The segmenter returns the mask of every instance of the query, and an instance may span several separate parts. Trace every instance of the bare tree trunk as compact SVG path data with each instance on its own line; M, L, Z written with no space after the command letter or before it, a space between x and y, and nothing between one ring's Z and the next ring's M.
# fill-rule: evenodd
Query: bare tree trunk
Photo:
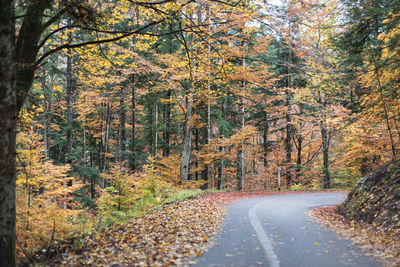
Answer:
M199 130L197 127L194 131L194 148L197 152L199 149ZM199 178L199 172L197 170L199 164L199 160L197 159L194 160L194 165L196 170L194 174L195 178L195 180L198 180Z
M218 181L217 186L218 190L222 190L223 189L224 175L224 161L222 158L219 164L218 171ZM220 152L223 153L224 153L224 146L220 146L219 149Z
M158 129L157 131L158 125L158 108L157 99L154 104L155 115L154 126L154 156L156 159L157 155L158 139Z
M135 77L133 74L132 79L132 85L131 92L132 96L131 103L132 108L131 129L131 141L130 148L131 152L130 161L130 167L133 172L136 168L136 104L135 93L136 95L135 88Z
M107 165L107 158L106 154L108 153L108 143L110 130L111 118L110 106L108 103L107 105L106 117L105 126L104 144L103 165L102 163L103 168L99 169L102 171L100 172L105 172ZM102 183L102 188L104 188L104 179L101 179Z
M189 173L191 150L191 143L192 135L191 122L193 110L193 100L192 98L194 94L194 87L193 89L194 81L194 74L192 62L192 58L190 54L191 53L188 48L190 48L192 44L193 40L193 34L189 34L187 44L186 50L186 54L188 61L189 76L186 100L186 106L187 106L185 119L184 132L183 150L181 156L181 173L180 173L182 181L187 181L189 177Z
M125 90L122 86L121 88L120 105L120 116L119 120L120 126L120 160L121 162L125 160L126 144L126 118L125 99Z
M264 122L263 141L263 148L264 152L263 162L264 167L267 168L268 166L268 153L270 148L269 147L268 137L269 131L269 127L268 114L265 110L264 113Z
M171 143L171 109L172 105L168 102L165 106L165 122L166 128L164 132L164 136L165 144L163 151L163 156L167 157L170 155ZM170 34L168 40L168 44L169 50L168 48L168 53L171 54L173 53L172 46L172 34ZM167 99L170 100L172 99L172 89L167 90ZM172 22L169 26L170 33L171 32L173 31L172 24Z
M291 170L292 158L291 156L293 148L292 147L292 117L292 106L291 101L292 103L292 97L290 92L287 92L286 100L286 104L288 109L286 116L286 123L287 121L286 128L286 137L285 141L286 159L286 166L287 164L286 170L286 174L287 186L291 186L292 175Z
M292 116L291 93L287 91L286 103L288 110L286 116L287 125L286 126L286 137L285 141L286 159L286 166L287 164L286 170L286 174L287 186L291 185L292 176L291 169L292 160L291 156L292 152Z
M84 124L82 128L83 133L83 137L82 144L83 142L82 149L82 166L86 167L86 157L87 159L86 154L86 127ZM85 177L84 175L83 177Z
M288 43L287 42L288 47L287 70L287 85L288 89L286 91L286 104L287 108L286 119L287 124L286 125L286 138L285 142L286 158L286 178L287 186L291 186L292 175L291 170L292 160L291 156L292 152L292 138L293 132L292 127L293 129L292 122L292 94L289 90L293 87L291 75L292 75L292 52L291 31L292 26L291 21L291 15L288 14L288 26L289 30Z
M323 154L323 166L324 178L324 182L323 186L326 190L327 189L331 187L331 183L329 167L329 137L327 132L327 128L325 120L325 118L324 117L321 121L321 131Z
M184 129L184 136L183 149L181 159L181 180L186 181L188 180L189 170L190 156L191 152L191 148L192 130L190 126L190 121L192 117L192 99L191 99L193 92L193 88L191 82L189 85L189 93L187 96L187 108Z
M244 158L244 141L243 141L238 145L237 166L237 190L242 190L243 188L243 182L245 173ZM239 117L240 123L240 127L242 130L245 126L245 113L243 96L240 96ZM245 91L245 87L246 85L244 81L242 83L242 88L243 92ZM246 64L245 59L243 59L242 64L245 68Z
M169 103L165 105L165 113L164 117L165 127L166 128L163 133L163 136L165 143L163 151L163 156L167 157L170 155L171 137L171 103L170 105ZM171 100L172 96L172 90L168 90L167 92L167 96L168 100Z
M297 152L296 169L296 177L297 181L300 181L302 166L302 153L303 137L300 135L299 134L296 138L298 142L297 148Z
M71 163L72 145L72 60L71 51L72 50L68 49L67 54L67 130L66 137L67 141L66 162ZM71 37L71 36L68 37L70 43Z
M16 266L16 235L15 218L16 214L15 203L16 199L15 194L16 184L15 179L15 124L17 111L16 106L16 90L14 80L14 72L15 68L14 59L15 44L14 35L14 1L0 0L0 96L0 170L0 266Z
M245 171L244 160L244 141L240 141L242 142L238 145L238 149L237 154L238 152L237 159L237 190L242 190L243 188L243 183ZM243 101L241 101L240 114L241 128L244 128L244 110Z
M210 101L211 87L210 73L208 73L207 82L207 106L206 115L207 123L206 128L207 126L206 133L206 144L209 144L211 139L211 105ZM204 170L205 174L204 180L208 181L207 182L204 186L204 188L207 188L209 179L210 179L210 169L209 165L206 165ZM211 73L211 61L210 57L211 53L211 47L209 44L207 48L208 50L208 58L209 70ZM210 14L209 6L207 6L206 13L207 18L209 26L208 28L210 29Z

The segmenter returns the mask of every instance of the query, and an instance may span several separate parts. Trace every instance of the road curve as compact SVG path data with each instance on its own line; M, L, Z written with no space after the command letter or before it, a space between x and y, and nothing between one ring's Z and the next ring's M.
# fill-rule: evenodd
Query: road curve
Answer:
M231 266L309 267L330 267L351 266L370 267L381 266L381 264L370 257L364 255L362 251L346 240L339 240L337 236L328 230L321 227L306 216L306 212L313 207L337 204L344 200L345 194L339 193L308 193L304 194L285 194L239 200L228 208L228 214L224 220L225 224L222 229L222 233L215 238L216 245L211 248L201 257L195 258L196 266L206 267Z

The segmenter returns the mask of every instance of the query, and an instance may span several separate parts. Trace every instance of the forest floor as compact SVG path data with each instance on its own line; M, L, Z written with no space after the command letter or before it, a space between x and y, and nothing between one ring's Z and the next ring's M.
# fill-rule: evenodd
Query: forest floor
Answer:
M392 266L390 267L400 266L400 233L398 229L396 230L381 226L369 224L348 219L344 217L336 212L337 206L331 206L329 207L321 207L311 210L308 215L315 220L322 226L332 231L341 238L351 240L353 244L367 251L367 254L375 257L385 264L385 266Z
M195 199L189 199L164 205L157 209L134 219L117 227L86 237L83 249L79 251L67 248L57 257L47 261L47 264L63 266L131 266L133 262L135 266L178 266L194 264L191 258L202 255L205 249L213 245L212 237L216 235L222 225L226 206L239 199L245 198L283 194L297 194L315 192L319 191L256 191L252 192L222 192L202 195Z

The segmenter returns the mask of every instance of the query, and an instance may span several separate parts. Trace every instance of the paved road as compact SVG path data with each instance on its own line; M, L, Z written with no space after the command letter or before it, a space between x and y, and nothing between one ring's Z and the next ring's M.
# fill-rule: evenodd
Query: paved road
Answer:
M218 244L211 248L201 257L195 258L197 262L196 266L208 266L212 267L225 266L260 266L283 267L324 267L357 266L363 267L382 266L379 262L374 261L371 257L364 256L362 251L354 246L347 240L339 240L335 234L321 227L306 216L306 212L312 207L334 205L344 200L345 195L341 193L311 193L309 194L299 194L281 195L262 197L240 200L229 207L222 233L216 237L215 242Z

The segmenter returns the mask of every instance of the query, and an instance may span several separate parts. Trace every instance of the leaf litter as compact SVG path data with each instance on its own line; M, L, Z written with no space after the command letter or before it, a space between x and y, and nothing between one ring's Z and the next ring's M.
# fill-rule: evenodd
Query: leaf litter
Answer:
M88 242L84 250L81 254L70 253L61 263L62 266L176 266L184 266L195 263L189 259L195 256L200 256L203 250L212 244L211 239L218 231L219 227L222 223L222 218L225 212L223 208L211 203L199 200L185 200L185 201L169 204L160 209L155 210L119 227L91 237Z

